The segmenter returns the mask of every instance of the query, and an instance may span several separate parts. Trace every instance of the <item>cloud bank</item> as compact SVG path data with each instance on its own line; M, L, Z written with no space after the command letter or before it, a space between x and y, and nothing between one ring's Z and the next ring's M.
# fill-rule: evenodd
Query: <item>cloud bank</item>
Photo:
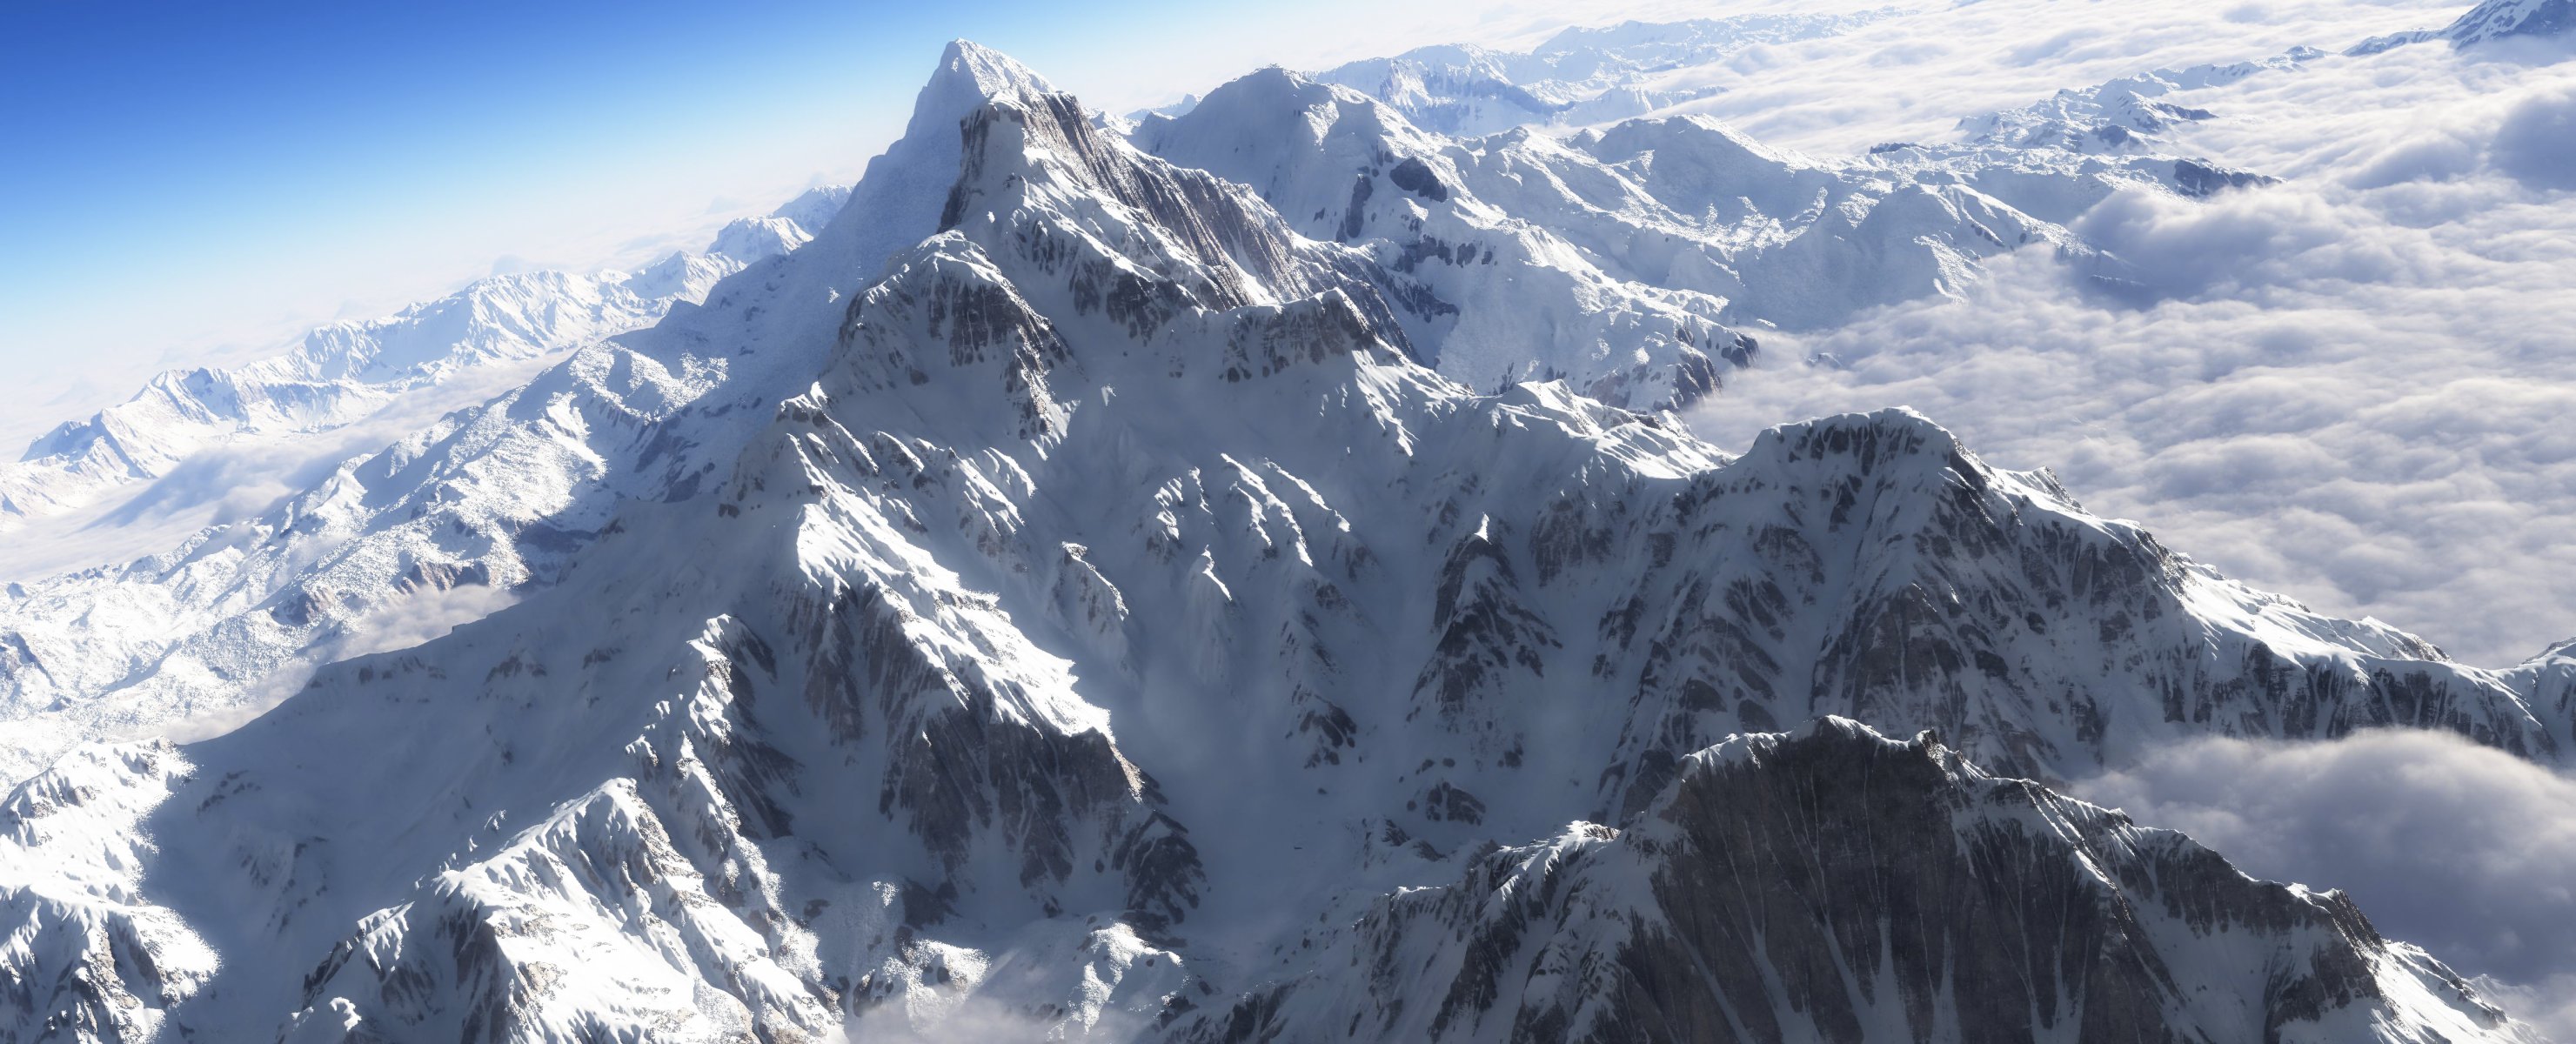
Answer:
M1952 4L1890 4L1883 0L1843 0L1827 4L1779 2L1762 5L1767 10L1907 8L1909 12L1844 37L1754 47L1716 65L1675 70L1661 86L1716 87L1724 92L1684 108L1728 121L1770 143L1825 153L1854 153L1878 141L1939 139L1964 117L2035 102L2056 92L2158 68L2259 59L2305 44L2335 52L2372 35L2446 25L2468 7L2471 0L2319 0L2297 3L2057 3L2046 0L1989 0ZM1751 8L1727 5L1727 15Z
M2345 889L2384 934L2422 945L2463 973L2495 981L2508 1010L2561 1040L2576 1040L2576 874L2576 780L2447 733L2382 729L2326 743L2282 744L2211 738L2159 750L2133 768L2074 784L2070 789L2094 803L2123 808L2143 823L2183 830L2257 877Z
M0 540L0 581L23 581L165 552L201 529L251 519L277 506L282 500L316 487L341 467L363 459L412 434L427 429L446 413L478 405L520 386L566 356L556 352L528 360L494 364L465 371L443 383L402 393L359 421L316 433L245 433L229 436L192 454L158 478L118 488L100 502L80 510L27 520Z
M2421 634L2468 662L2504 666L2576 633L2576 393L2576 310L2565 305L2576 278L2576 201L2559 179L2576 178L2576 63L2537 67L2424 44L2368 59L2332 59L2183 98L2222 115L2185 146L2290 180L2197 203L2141 191L2118 193L2076 222L2078 230L2134 266L2135 285L2100 287L2037 255L2009 258L1963 299L1898 305L1831 332L1773 339L1780 349L1692 418L1703 433L1732 446L1779 419L1900 403L1926 410L2001 464L2053 467L2095 511L2142 520L2171 545L2249 581L2341 615L2372 615ZM1810 352L1832 356L1834 365L1803 365Z

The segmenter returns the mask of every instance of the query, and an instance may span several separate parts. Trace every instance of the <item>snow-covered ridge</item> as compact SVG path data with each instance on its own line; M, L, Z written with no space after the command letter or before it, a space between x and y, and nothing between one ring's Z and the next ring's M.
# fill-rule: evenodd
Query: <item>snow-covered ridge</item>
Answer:
M2564 35L2576 27L2576 0L2485 0L2443 29L2414 31L2371 38L2351 48L2347 54L2364 55L2382 52L2396 47L2442 39L2457 47L2470 47L2481 43L2517 37L2544 37Z
M1549 840L1480 854L1453 883L1380 897L1358 918L1309 931L1279 982L1181 1019L1174 1040L1299 1039L1329 1028L1341 1039L1406 1041L1713 1039L1727 1040L2148 1039L2355 1041L2515 1040L2517 1029L2465 981L2417 948L2383 939L2345 895L2253 880L2178 833L2140 828L2123 816L1975 768L1929 733L1898 743L1850 719L1824 718L1796 733L1739 735L1698 753L1646 811L1614 827L1576 822Z
M2058 224L2121 186L2175 179L2177 162L2040 149L1986 149L2009 162L1900 150L1852 161L1823 161L1775 150L1701 117L1641 118L1560 139L1520 130L1469 140L1430 133L1364 94L1272 70L1229 83L1188 114L1133 123L1089 117L1143 150L1250 188L1298 237L1352 247L1335 258L1387 311L1390 341L1479 391L1553 379L1614 406L1652 411L1711 396L1759 351L1763 326L1816 326L1877 305L1960 291L1994 255L2033 246L2114 276L2118 270ZM905 141L872 176L861 218L813 245L835 261L786 267L725 292L689 289L707 308L669 304L674 320L583 350L529 384L322 476L267 515L198 534L154 554L65 576L20 580L0 600L0 715L17 724L0 775L21 775L76 738L123 733L289 689L306 666L367 648L372 634L424 635L489 611L524 586L550 583L621 497L681 496L717 479L709 464L743 435L725 413L778 400L810 376L774 349L721 347L813 342L884 261L938 228L956 172L955 122L990 96L1049 93L1044 81L990 53L964 48L925 92ZM322 353L308 369L340 376L281 384L211 374L208 400L275 403L289 387L347 400L322 412L341 418L383 405L352 390L455 372L451 341L431 338L399 357L367 342ZM176 445L238 423L177 392L131 409L207 416L214 427L159 421L137 426L168 438L90 438L82 469L20 464L50 482L128 482L140 470L113 463L128 445ZM538 341L607 332L575 308L542 307L538 296L480 327L470 301L413 318L512 334L485 356L544 359ZM786 247L835 198L804 212L737 224L716 243L719 258ZM349 370L361 355L410 368Z
M161 478L198 450L244 437L283 436L328 431L374 413L400 397L487 367L536 359L656 322L675 302L696 302L723 276L801 245L837 209L846 189L814 189L768 216L730 222L703 252L676 252L636 272L569 273L552 271L494 276L381 319L336 323L314 330L283 355L234 368L178 370L156 375L135 397L79 421L67 422L32 443L17 461L0 465L0 533L36 518L77 509L122 487Z
M1630 22L1604 27L1568 27L1525 54L1460 44L1419 48L1391 58L1366 59L1312 74L1315 81L1353 88L1389 104L1415 125L1437 133L1476 137L1524 126L1576 128L1636 117L1705 96L1706 88L1658 88L1651 85L1656 76L1675 68L1715 62L1754 46L1836 36L1900 12L1890 9L1846 14L1762 14L1664 23Z
M2275 70L2291 70L2323 53L2302 46L2266 60L2147 71L2009 110L1967 117L1951 139L1882 142L1861 156L1804 158L1797 193L1762 197L1750 215L1726 213L1734 198L1664 198L1646 212L1600 192L1601 174L1527 162L1494 173L1511 179L1508 192L1490 182L1469 191L1585 251L1591 263L1629 282L1723 297L1722 319L1758 334L1765 324L1796 330L1834 325L1870 308L1936 294L1958 296L1992 254L2043 241L2087 276L2124 282L2125 267L2062 227L2124 189L2159 191L2195 198L2277 180L2190 152L2177 142L2176 126L2224 116L2165 97ZM1314 80L1362 92L1425 133L1456 136L1451 151L1534 151L1515 140L1478 138L1507 132L1587 149L1590 141L1641 120L1668 124L1706 107L1706 78L1692 72L1752 46L1833 37L1909 11L1891 8L1838 15L1770 15L1567 30L1526 55L1463 45L1427 48L1311 74ZM1607 214L1517 207L1532 191L1571 195ZM1147 135L1159 122L1188 119L1207 99L1192 97L1181 105L1135 115ZM1267 184L1236 155L1194 159L1257 187ZM1681 264L1668 273L1660 264L1672 237L1722 241L1718 249L1683 247ZM1835 217L1862 215L1884 198L1904 217L1847 228ZM1561 373L1590 394L1601 375L1544 359L1539 374ZM1622 266L1618 257L1623 232L1627 243L1653 246L1645 266ZM1486 387L1498 365L1443 370ZM1854 246L1813 249L1800 238L1848 240ZM1301 222L1313 210L1282 200L1282 211ZM1600 157L1622 171L1651 161ZM1665 219L1673 213L1690 229L1676 233ZM1819 202L1816 182L1835 184ZM1783 159L1746 141L1750 152ZM1628 354L1614 337L1612 355Z
M1153 154L1248 185L1310 238L1364 245L1383 266L1420 280L1442 306L1428 321L1407 326L1446 375L1484 389L1515 380L1561 379L1616 406L1654 408L1685 403L1716 390L1728 368L1745 363L1759 338L1726 327L1813 327L1896 301L1960 291L1988 257L2035 245L2085 264L2094 253L2068 233L1947 174L1828 163L1768 148L1700 116L1632 120L1562 139L1519 130L1468 140L1418 129L1394 108L1355 91L1270 69L1227 83L1180 116L1149 115L1134 125L1130 139Z
M893 253L934 232L960 160L957 122L998 90L1045 91L1044 81L1000 55L969 45L953 49L922 92L907 135L874 161L846 201L849 219L832 219L795 253L809 263L758 262L647 328L581 346L528 383L343 465L263 515L196 533L166 551L129 562L0 586L0 718L9 721L0 777L20 778L81 740L156 731L188 717L225 717L293 691L314 664L431 636L509 603L519 591L546 585L610 522L620 500L689 497L749 435L737 411L765 410L807 385L848 301ZM832 207L781 214L798 222Z
M345 467L268 515L193 536L169 552L71 575L18 583L0 608L0 708L17 723L8 774L21 774L76 737L130 731L291 687L308 662L356 652L369 632L427 633L490 610L523 585L548 582L621 496L679 496L702 478L674 447L722 447L740 436L720 412L793 393L761 382L802 380L778 352L730 353L721 344L809 342L885 258L936 228L956 169L955 118L995 90L1043 95L1045 83L989 54L961 50L947 75L926 87L914 126L862 194L861 217L813 245L836 259L709 295L663 327L583 350L533 383ZM1833 309L1847 286L1881 298L1936 291L1966 276L1967 258L2053 233L1968 192L1855 183L1691 120L1640 125L1592 143L1601 156L1543 138L1491 139L1473 149L1417 131L1368 98L1279 74L1258 74L1219 92L1216 108L1263 127L1331 115L1327 133L1282 139L1285 147L1227 162L1219 147L1240 129L1210 118L1137 128L1138 140L1292 203L1297 233L1364 248L1340 258L1392 313L1391 337L1475 387L1560 377L1605 400L1642 407L1682 404L1710 393L1757 349L1757 339L1719 320L1734 298L1780 300L1782 316L1814 291ZM1742 191L1785 207L1811 188L1833 199L1786 227L1748 210L1713 228L1696 216L1731 176ZM1847 266L1835 237L1857 228L1898 246ZM1365 160L1379 169L1360 180L1346 165ZM1840 281L1806 279L1817 270L1843 270ZM750 334L725 324L749 316ZM1552 322L1521 321L1534 308Z
M2302 63L2324 56L2314 48L2298 47L2264 60L2154 70L2079 89L2067 89L2037 104L1963 119L1958 127L1968 143L2023 148L2055 148L2081 153L2130 153L2166 151L2166 132L2176 125L2218 118L2212 111L2162 101L2169 94L2226 85L2253 75L2295 72Z
M1608 915L1556 936L1371 917L1414 901L1501 912L1573 893L1480 887L1496 871L1586 864L1617 828L1626 866L1593 909L1724 927L1729 906L1695 830L1813 838L1827 824L1840 870L1879 840L1951 884L1908 901L1923 912L1966 898L2012 910L2016 878L1961 879L1958 841L1987 844L2068 898L2072 943L2018 951L1973 920L1922 937L2101 975L2132 1008L2048 1007L2047 1025L2130 1015L2151 1026L2287 1028L2287 1039L2497 1039L2494 1015L2428 957L2382 940L2339 898L2245 881L2204 851L1957 764L2065 778L2179 736L2319 737L2392 722L2446 729L2546 762L2576 741L2499 675L2459 665L2393 628L2331 619L2232 582L2081 506L2048 475L1994 469L1928 419L1899 409L1781 425L1734 458L1674 425L1536 380L1484 395L1423 365L1427 278L1390 267L1373 244L1309 236L1260 189L1151 154L999 54L959 43L923 92L914 122L812 244L739 272L653 328L580 350L527 387L350 469L271 520L154 568L276 576L184 653L207 667L187 689L168 655L114 693L222 697L233 672L411 590L511 589L518 602L419 643L327 665L268 714L201 742L80 748L0 804L0 918L42 944L0 951L27 1002L0 1013L103 1040L172 1025L209 1038L819 1037L907 1032L1152 1039L1278 1027L1276 1039L1343 1039L1371 1016L1396 1040L1426 1014L1265 1001L1369 947L1488 971L1440 1035L1497 1041L1540 998L1587 995L1553 968L1687 967L1619 938ZM1842 921L1774 902L1782 945L1737 979L1840 994L1831 939L1880 922L1869 907ZM1882 995L1870 1031L1899 1040L1958 1024L1980 979ZM1598 1023L1701 1008L1709 987L1635 977ZM1829 723L1812 742L1742 738L1827 714L1943 737L1939 753ZM1759 822L1800 802L1728 799L1767 780L1852 802L1851 815ZM7 635L96 608L96 588L29 591ZM65 646L31 642L12 679L92 668ZM1812 901L1778 859L1740 882ZM2137 977L2148 956L2188 963L2168 992ZM1911 805L1875 809L1849 782L1884 780Z

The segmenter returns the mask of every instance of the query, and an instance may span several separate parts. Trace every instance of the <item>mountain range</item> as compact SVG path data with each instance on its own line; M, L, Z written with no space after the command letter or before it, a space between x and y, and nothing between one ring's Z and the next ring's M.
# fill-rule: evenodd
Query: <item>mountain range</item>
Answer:
M2576 0L2485 0L2441 30L2422 30L2374 37L2355 46L2346 53L2357 55L2375 54L2400 46L2442 39L2456 47L2469 47L2488 42L2516 38L2541 38L2563 35L2576 28Z
M128 487L162 478L202 449L332 431L381 411L406 396L465 380L477 372L554 356L574 346L649 325L679 302L697 302L721 277L800 245L836 211L847 190L816 188L765 217L740 219L725 226L703 252L673 253L638 271L585 274L549 271L494 276L379 320L337 323L314 330L284 354L231 369L199 368L157 374L133 397L82 420L63 423L31 444L14 463L0 464L0 533L24 528L30 521L78 510Z
M705 286L567 325L593 331L531 381L357 461L265 512L137 562L9 585L0 613L0 683L19 780L0 803L0 1039L408 1039L1829 1040L2518 1040L2526 1030L2431 954L2385 937L2343 893L2252 880L2200 845L2050 789L2182 737L2326 739L2381 725L2441 729L2545 765L2576 755L2576 675L2563 648L2510 669L2477 669L2383 623L2337 620L2237 582L2080 503L2048 472L1995 468L1932 420L1900 408L1775 426L1737 455L1698 439L1669 410L1714 395L1775 329L1954 287L1985 259L2025 247L2116 272L2061 222L2141 157L2030 141L1828 163L1770 149L1700 116L1643 117L1560 137L1513 128L1470 139L1414 123L1423 108L1274 69L1233 81L1179 114L1103 115L996 52L954 43L905 130L824 221L788 217ZM1627 27L1610 38L1668 47L1672 33Z

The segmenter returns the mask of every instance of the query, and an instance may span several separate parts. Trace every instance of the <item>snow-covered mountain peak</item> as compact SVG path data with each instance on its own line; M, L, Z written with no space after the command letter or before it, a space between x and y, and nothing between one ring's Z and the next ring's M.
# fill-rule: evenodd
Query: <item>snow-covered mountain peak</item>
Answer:
M32 443L14 464L0 464L0 531L15 532L18 555L0 561L0 569L30 579L45 567L82 566L131 553L110 535L97 558L74 559L91 533L64 517L121 496L150 501L153 485L208 452L290 456L317 437L402 408L428 416L481 401L546 360L590 342L640 329L703 298L720 278L795 250L821 230L848 195L843 188L816 188L767 215L729 222L702 250L674 252L633 271L508 273L476 280L449 296L416 304L379 319L335 322L311 331L280 355L227 369L199 368L158 373L129 400L57 427ZM51 556L37 550L50 542L67 546ZM181 490L171 498L212 495L205 490ZM381 443L356 443L349 450L370 450ZM27 532L32 525L51 525L54 531Z
M1248 145L1257 137L1287 133L1303 134L1310 142L1319 141L1345 118L1360 118L1382 133L1399 134L1424 142L1431 140L1394 113L1379 114L1382 103L1357 90L1320 81L1279 66L1270 66L1230 80L1201 97L1188 111L1174 116L1152 115L1147 121L1172 121L1173 127L1138 131L1139 139L1186 137L1198 139L1220 134L1237 139L1233 144Z
M1666 23L1630 22L1608 27L1570 27L1528 52L1510 52L1463 44L1421 47L1393 57L1360 60L1314 74L1317 79L1361 90L1397 108L1418 125L1440 133L1481 136L1525 125L1576 127L1606 124L1708 96L1713 87L1668 85L1666 74L1693 65L1717 61L1751 47L1838 35L1899 12L1890 9L1842 14L1762 14Z
M1906 12L1893 6L1873 10L1833 15L1799 14L1771 15L1762 14L1665 22L1630 20L1604 26L1567 26L1533 48L1533 54L1564 55L1587 51L1614 54L1642 63L1689 64L1695 59L1705 61L1709 51L1737 48L1753 42L1779 42L1833 35Z
M1449 882L1382 895L1354 917L1316 926L1283 963L1290 971L1223 1008L1183 1014L1178 1041L1293 1039L1301 1027L1366 1041L1684 1040L1680 1026L1723 1040L2109 1039L2510 1041L2522 1032L2462 978L2415 947L2385 940L2343 893L2256 881L2177 832L2140 828L2126 816L1980 770L1928 733L1897 741L1853 719L1827 718L1788 732L1748 733L1692 754L1649 806L1613 827L1580 820L1530 844L1480 849Z
M2459 47L2510 37L2535 37L2560 35L2576 29L2576 0L2485 0L2440 33Z
M0 949L0 975L32 1000L0 1011L0 1035L51 1022L100 1039L176 1026L206 1038L825 1038L971 1034L1171 1040L1652 1040L1654 1026L1735 1026L1744 1038L2145 1033L2182 1039L2493 1039L2493 1012L2437 963L2370 933L2349 905L2241 878L2205 850L2000 774L2073 779L2177 737L2315 738L2395 722L2447 728L2537 760L2556 760L2576 716L2544 716L2510 684L2195 570L2133 526L2087 516L2050 483L1989 467L1933 421L1902 408L1781 425L1732 458L1663 415L1602 402L1668 403L1753 345L1715 316L1863 237L1913 250L1871 281L2017 229L2008 207L1769 155L1690 120L1639 124L1614 160L1540 134L1450 139L1354 92L1266 76L1216 104L1252 123L1147 120L1130 136L991 53L956 46L912 121L811 243L733 274L653 327L585 347L524 386L344 470L273 515L102 584L38 583L0 619L0 674L20 708L146 698L214 703L336 636L457 598L481 617L322 666L266 714L198 743L80 748L0 802L1 910L26 943ZM84 649L58 621L216 590L180 651L132 632ZM1728 218L1704 192L1813 177L1825 212Z
M758 259L785 254L811 239L811 232L791 219L775 216L736 219L721 228L713 242L711 251L737 257Z
M935 72L919 93L908 130L938 130L942 121L951 120L987 101L1034 97L1057 93L1055 88L1043 77L1007 55L968 40L956 39L947 44Z
M1936 730L1919 731L1910 741L1888 737L1864 722L1846 716L1829 714L1814 719L1792 732L1741 732L1686 756L1676 779L1687 780L1702 772L1719 771L1732 767L1759 768L1765 758L1788 746L1865 746L1887 751L1901 750L1915 752L1938 765L1945 773L1983 778L1988 775L1942 744ZM1644 808L1641 818L1671 818L1670 798L1676 793L1668 790L1663 800Z
M2576 29L2576 0L2485 0L2441 30L2420 30L2371 38L2346 51L2350 55L2376 54L2399 46L2444 39L2456 47L2468 47L2487 42L2520 37L2546 37L2564 35Z
M2178 126L2220 118L2217 112L2165 100L2169 95L2223 86L2251 76L2293 72L2324 54L2313 48L2300 46L2263 60L2159 69L2113 79L2090 87L2062 89L2050 98L2030 105L1962 119L1957 128L1969 143L2023 149L2058 149L2081 154L2167 155L2172 148L2172 130Z
M1759 432L1741 459L1747 461L1777 461L1782 467L1807 460L1847 456L1861 475L1872 475L1883 469L1912 465L1995 475L1980 462L1966 456L1955 435L1911 406L1894 406L1868 412L1833 415L1770 427Z
M791 220L811 235L820 234L846 204L851 194L851 185L813 187L774 210L770 216Z
M1075 272L1099 283L1075 283L1075 309L1105 308L1133 334L1149 334L1187 309L1278 305L1334 289L1317 278L1319 272L1394 282L1395 276L1371 272L1346 249L1302 242L1279 217L1246 190L1203 172L1174 167L1097 128L1071 96L1052 94L993 101L964 121L965 152L941 222L999 250L1001 235L1062 235ZM1373 289L1361 299L1376 315L1369 336L1404 337ZM1181 295L1165 301L1116 297L1150 290ZM1349 312L1355 299L1348 294L1323 297L1332 308ZM1091 257L1104 268L1083 267Z

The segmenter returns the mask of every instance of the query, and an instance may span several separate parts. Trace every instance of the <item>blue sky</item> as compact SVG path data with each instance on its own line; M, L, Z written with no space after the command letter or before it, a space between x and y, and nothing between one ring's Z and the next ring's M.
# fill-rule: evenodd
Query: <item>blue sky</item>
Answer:
M383 314L501 267L589 267L640 262L821 181L847 181L895 132L945 40L966 36L1013 54L1098 106L1149 105L1269 62L1309 67L1413 42L1523 34L1562 15L1506 16L1450 1L1408 8L1396 25L1358 0L1295 4L1154 0L1095 5L1026 2L454 3L431 6L295 2L199 4L17 0L0 13L0 237L0 362L15 376L0 392L0 436L13 441L127 394L154 369L266 356L315 322Z

